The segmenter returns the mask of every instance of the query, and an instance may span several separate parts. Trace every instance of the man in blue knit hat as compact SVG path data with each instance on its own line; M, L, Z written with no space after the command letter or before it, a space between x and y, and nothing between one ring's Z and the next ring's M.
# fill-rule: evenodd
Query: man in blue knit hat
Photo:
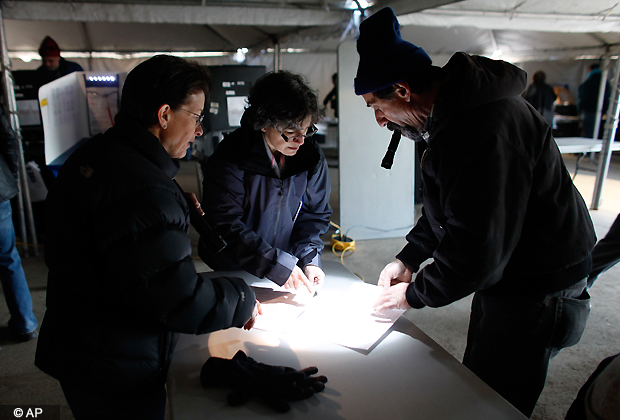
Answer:
M399 24L392 10L386 7L362 22L357 47L360 58L355 84L355 93L363 97L381 127L400 131L420 148L424 207L422 216L406 238L408 243L380 275L379 284L385 288L376 305L377 309L441 307L474 293L464 364L523 413L530 417L545 383L549 360L562 348L576 344L581 337L589 314L589 297L586 291L586 278L591 268L591 251L596 240L593 226L584 201L574 186L546 122L520 95L526 86L526 73L511 64L460 52L455 54L443 68L435 67L424 50L402 39ZM433 261L420 269L421 264L429 259Z

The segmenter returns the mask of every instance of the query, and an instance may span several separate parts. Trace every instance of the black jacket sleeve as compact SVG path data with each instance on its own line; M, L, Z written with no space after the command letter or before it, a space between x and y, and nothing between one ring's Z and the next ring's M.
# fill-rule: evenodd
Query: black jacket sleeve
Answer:
M111 293L120 293L123 308L135 311L137 316L162 324L172 331L196 334L206 333L230 327L242 327L251 317L255 303L254 293L242 279L221 277L210 279L197 274L191 255L191 243L186 231L187 217L184 208L186 204L173 184L170 191L163 188L147 188L136 192L119 206L129 206L133 212L115 211L112 205L95 218L95 237L101 238L100 246L104 267L111 274L104 289Z
M489 136L479 148L457 167L450 167L449 176L443 176L439 197L441 211L433 212L442 218L432 220L423 216L421 227L417 226L408 236L409 243L398 257L413 269L417 269L422 259L428 257L428 251L432 252L433 261L417 273L407 292L408 303L415 308L445 306L474 292L492 286L502 279L506 267L520 239L528 202L527 198L532 184L532 166L518 151L506 144L506 140L498 135ZM476 203L475 212L471 203ZM428 204L438 206L437 202Z

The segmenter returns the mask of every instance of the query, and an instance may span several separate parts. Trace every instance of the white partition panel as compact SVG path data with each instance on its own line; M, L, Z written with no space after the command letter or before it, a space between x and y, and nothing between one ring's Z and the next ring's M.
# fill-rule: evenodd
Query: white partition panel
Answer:
M339 164L340 198L340 225L346 234L356 240L405 236L412 226L414 218L414 199L413 195L414 175L414 152L413 141L402 137L391 171L380 167L391 137L391 132L377 125L373 111L367 107L362 97L355 95L353 84L358 62L358 56L354 41L346 41L340 44L338 51L339 95Z

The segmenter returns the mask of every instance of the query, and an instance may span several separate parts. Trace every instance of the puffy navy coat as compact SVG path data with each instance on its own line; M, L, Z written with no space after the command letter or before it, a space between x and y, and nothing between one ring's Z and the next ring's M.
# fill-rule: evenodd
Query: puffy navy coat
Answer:
M526 84L526 73L509 63L458 53L442 69L443 83L437 95L431 117L427 125L429 140L421 161L424 199L424 213L407 237L408 243L397 257L416 272L423 261L432 258L433 262L419 271L407 290L407 300L412 307L443 306L477 291L492 289L498 293L542 294L560 291L586 277L591 267L591 251L596 241L593 225L584 201L573 184L548 125L538 112L520 96Z
M229 245L215 258L200 248L200 257L212 268L216 270L241 268L260 278L266 277L281 286L286 282L296 264L302 268L309 263L320 267L320 258L324 245L320 236L327 232L332 211L329 201L331 187L328 167L323 154L313 138L308 138L295 155L286 158L284 171L279 179L271 165L261 131L255 131L242 121L242 126L222 141L206 165L203 186L203 207L207 218L224 238Z
M209 279L195 272L189 233L188 207L181 191L172 180L178 170L178 163L171 159L156 137L132 121L119 116L115 125L104 134L94 137L74 152L63 166L46 201L46 237L45 260L49 269L46 312L40 331L35 364L45 372L73 386L94 387L98 392L125 395L140 395L163 383L177 336L176 332L200 334L230 327L242 327L251 316L255 303L254 293L243 280L235 278Z

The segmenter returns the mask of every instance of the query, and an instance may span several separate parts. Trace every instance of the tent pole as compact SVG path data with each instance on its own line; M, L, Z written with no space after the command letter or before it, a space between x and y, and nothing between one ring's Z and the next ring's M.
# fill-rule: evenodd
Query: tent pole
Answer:
M280 45L278 40L274 40L274 72L277 72L281 70L281 58Z
M620 92L619 88L620 80L620 57L617 61L614 76L614 80L610 97L611 103L608 110L603 139L603 146L599 161L591 206L590 210L598 210L601 204L602 189L609 170L610 163L612 152L611 145L615 138L618 125L618 119L620 111ZM603 96L605 87L604 83L606 79L601 78L603 88L602 94Z
M596 113L595 119L595 123L593 133L593 138L598 140L600 129L600 124L602 117L604 100L606 92L606 88L608 77L609 70L610 66L610 59L611 55L608 47L603 62L603 67L601 77L598 93Z
M18 199L19 205L21 238L24 244L22 249L25 257L29 255L28 248L28 239L24 215L24 208L25 208L33 246L34 255L38 257L38 247L30 196L25 165L21 131L19 119L17 112L17 104L15 96L13 80L10 70L11 65L8 53L3 17L1 7L0 9L0 53L2 61L2 88L7 114L9 115L11 125L16 134L18 146L18 159L19 171L18 176L20 195Z

